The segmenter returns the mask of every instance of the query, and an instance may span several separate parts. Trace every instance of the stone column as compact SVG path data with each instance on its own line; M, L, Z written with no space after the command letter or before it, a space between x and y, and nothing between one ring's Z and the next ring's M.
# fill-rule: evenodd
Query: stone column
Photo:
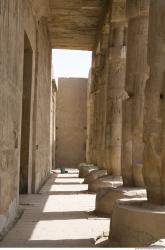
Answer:
M91 124L90 135L92 152L92 156L91 158L93 163L98 165L102 169L104 165L104 140L105 136L104 129L104 123L106 111L105 98L106 100L106 89L105 91L106 85L106 68L107 64L106 63L106 59L105 55L108 42L107 27L102 34L100 41L99 40L97 48L93 56L93 60L91 82L92 80L91 87L89 96L91 103L91 116L90 120Z
M142 247L149 246L159 239L164 239L165 237L164 225L165 221L165 211L164 207L165 203L165 170L164 166L165 162L165 112L164 108L165 106L164 99L165 89L164 85L165 77L165 0L150 0L149 30L148 41L148 52L149 78L146 83L145 93L143 139L144 139L143 168L143 175L145 184L147 191L147 196L148 202L144 199L121 200L117 201L113 209L113 213L111 223L111 241L111 247L113 244L113 240L118 247ZM145 1L141 0L141 8ZM131 115L135 115L133 111ZM133 220L136 223L132 223Z
M92 161L92 135L93 115L93 97L91 92L92 90L92 83L91 79L92 75L91 74L91 70L90 70L88 78L87 96L87 133L86 150L86 160L87 164L90 164Z
M100 49L98 48L95 55L95 60L94 77L94 93L93 91L94 99L94 132L93 136L94 146L94 162L97 166L98 162L98 149L99 131L99 92L100 92L99 88L100 66Z
M97 41L97 47L93 53L91 74L89 75L88 98L88 113L87 136L87 162L97 164L101 168L105 168L105 132L106 122L105 124L106 116L106 111L107 107L106 102L107 89L108 73L107 64L108 66L108 53L107 53L109 37L109 19L110 5L109 10L106 14L104 22Z
M97 155L97 164L102 168L106 167L105 166L105 124L107 105L106 106L107 97L107 93L108 73L108 67L107 69L108 62L107 51L108 47L109 33L109 23L107 23L107 17L105 24L102 29L102 33L100 39L100 57L99 76L99 81L98 100L98 113L99 111L98 120L98 139L97 148L98 146Z
M146 54L147 50L148 11L148 1L144 0L129 0L127 1L113 1L111 26L110 53L110 66L109 97L109 101L108 105L109 109L109 119L107 129L108 129L107 140L109 144L108 153L108 158L109 171L114 175L120 174L121 168L122 165L122 176L124 181L124 185L114 189L105 190L101 190L97 193L96 202L96 211L106 214L111 216L116 200L122 198L141 197L145 197L146 193L144 189L137 188L137 186L143 185L142 173L139 171L133 171L133 167L137 170L141 169L143 146L142 138L143 132L143 115L144 89L147 76L147 58ZM136 173L136 178L134 183L133 173ZM128 20L127 24L125 14L127 14ZM127 45L127 53L125 52ZM125 66L126 68L126 76L125 73Z
M98 98L99 82L98 73L100 62L99 52L99 48L98 47L97 51L93 52L92 59L92 67L90 72L88 81L87 106L87 132L86 153L86 159L87 163L83 163L79 164L79 177L82 178L87 178L88 175L95 170L96 170L100 169L96 166L97 164L97 148L98 128L98 114L99 116L98 109Z
M123 111L122 148L122 173L124 186L143 186L142 166L143 160L143 125L144 103L144 90L147 78L148 78L147 53L148 37L148 28L149 0L127 0L126 8L128 21L127 53L126 72L126 78L125 89L128 95L127 99L123 103Z
M165 205L165 170L164 166L165 162L165 124L165 112L164 107L165 97L164 99L165 91L164 85L165 77L165 0L151 0L150 8L149 31L149 41L148 58L148 62L150 69L150 76L148 81L147 81L145 93L145 111L146 109L144 120L144 163L143 174L147 191L148 201L156 204Z
M87 131L86 150L86 163L82 163L79 165L79 169L81 169L89 167L89 169L90 169L92 165L96 165L97 164L97 160L96 158L97 154L96 153L97 144L97 97L98 81L97 76L98 60L96 50L92 55L92 66L89 75L88 80L87 99ZM81 173L81 178L83 174ZM80 171L80 172L84 172L82 171L84 170Z
M90 112L93 117L95 121L93 124L90 130L90 134L91 142L94 141L95 143L95 161L99 169L91 172L89 174L84 181L86 183L92 183L100 177L107 175L105 156L106 156L105 143L106 122L107 110L107 98L108 76L109 71L108 64L109 34L109 11L105 18L104 24L101 31L97 49L96 49L94 58L93 59L93 75L92 73L93 78L91 92L89 98L91 98L90 107ZM92 121L93 119L92 117L88 120ZM88 152L90 152L89 145L88 147ZM95 114L93 113L95 109ZM95 131L95 133L92 132Z
M101 49L101 45L100 47L100 51L98 57L99 62L97 73L98 84L97 93L97 112L97 155L96 153L97 161L97 165L101 167L102 163L101 156L101 142L103 134L102 127L102 114L103 108L102 104L103 98L103 85L102 76L104 65L104 53Z
M125 0L121 4L121 8L119 8L119 1L114 1L113 5L111 21L110 26L110 36L109 59L109 78L107 104L107 113L106 136L106 163L109 174L116 176L121 175L121 146L122 124L122 100L124 96L125 69L126 55L126 48L125 39L126 32L125 9Z
M136 199L118 200L113 208L113 212L111 221L110 236L111 248L115 243L115 246L122 247L144 247L149 246L159 239L164 239L165 237L164 225L165 221L165 211L164 207L165 203L165 173L164 169L165 157L165 133L164 129L165 119L165 112L164 93L165 89L164 85L165 75L165 7L165 0L150 0L149 30L148 43L148 64L150 69L149 78L146 82L145 94L143 136L144 143L143 164L143 175L147 193L148 202L144 199ZM134 6L139 7L138 12L138 20L141 20L141 14L139 18L139 14L148 8L148 1L141 0L136 1L129 0L131 5L134 1ZM144 62L139 57L139 61L136 65L138 72L144 68ZM141 45L142 54L137 50L135 57L140 54L144 61L144 51L145 45L144 41ZM133 28L135 29L134 36L136 34L141 25L139 24ZM137 45L142 39L141 32L139 32L140 38L135 40ZM131 116L136 116L135 108L131 111ZM131 96L133 100L136 92L140 92L136 90ZM139 80L144 81L145 77L141 79L140 75ZM135 86L136 81L134 83Z

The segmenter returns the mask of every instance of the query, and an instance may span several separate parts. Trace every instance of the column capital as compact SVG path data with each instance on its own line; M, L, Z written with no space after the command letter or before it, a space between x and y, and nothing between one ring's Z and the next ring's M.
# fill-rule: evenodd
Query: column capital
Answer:
M150 0L127 0L126 3L126 15L128 19L134 18L140 16L148 16L149 14L149 6Z
M113 0L112 4L112 8L110 22L115 22L124 21L126 18L126 0Z

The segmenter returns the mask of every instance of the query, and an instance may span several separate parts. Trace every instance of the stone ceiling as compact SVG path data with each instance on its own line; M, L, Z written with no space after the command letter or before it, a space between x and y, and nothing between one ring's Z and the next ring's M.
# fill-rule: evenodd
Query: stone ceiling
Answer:
M66 48L73 49L92 50L95 44L96 35L103 17L106 8L107 0L50 0L51 15L48 19L48 26L50 34L51 42L53 48Z

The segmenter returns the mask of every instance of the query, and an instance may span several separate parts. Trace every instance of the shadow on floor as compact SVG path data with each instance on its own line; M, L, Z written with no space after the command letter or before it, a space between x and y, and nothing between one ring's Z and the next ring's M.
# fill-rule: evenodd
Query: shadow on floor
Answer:
M46 246L55 247L81 247L79 246L84 247L96 247L95 244L95 243L94 239L75 239L71 240L65 239L63 240L48 241L50 240L41 241L43 240L39 241L29 241L27 245L27 246L32 247L48 247Z
M84 183L78 182L66 182L68 183L64 182L56 182L53 184L58 185L82 185Z
M46 192L46 194L51 195L73 195L78 194L76 195L81 194L86 194L89 192L87 191L74 191L76 192L72 191L50 191Z
M102 234L103 230L109 230L109 219L105 218L106 219L100 218L88 212L94 211L95 195L86 194L88 191L49 191L56 181L59 175L51 174L49 179L41 189L39 194L29 195L20 195L20 207L24 209L24 212L21 218L19 219L14 227L0 243L0 247L96 247L95 243L95 239ZM65 188L68 183L64 184ZM77 183L78 186L83 184ZM73 186L77 186L75 182Z
M103 219L107 220L107 218L106 217L102 218L98 217L93 213L94 212L90 213L87 211L67 211L63 212L45 212L41 213L40 218L40 220L47 220L45 221L52 220L71 220L84 219L91 220L89 219L95 220L93 219L98 220L105 220Z
M63 248L74 247L78 248L83 247L96 247L94 239L90 239L91 238L87 239L76 239L70 240L66 239L60 240L33 240L29 241L26 243L26 247L32 248L30 247L43 248L47 248L56 247L54 248L61 247ZM25 247L25 245L20 243L14 243L12 247ZM11 247L10 245L7 246Z

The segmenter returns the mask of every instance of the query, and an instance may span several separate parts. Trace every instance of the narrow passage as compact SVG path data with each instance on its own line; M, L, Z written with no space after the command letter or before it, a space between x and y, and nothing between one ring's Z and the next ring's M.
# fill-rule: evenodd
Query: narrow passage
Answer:
M96 247L98 242L101 242L109 234L110 220L107 218L96 217L92 212L95 207L95 202L96 194L87 194L88 185L83 184L84 179L78 178L78 170L72 169L68 169L68 174L62 174L57 170L52 174L40 191L39 194L31 195L21 195L20 200L20 205L24 211L21 217L11 231L7 235L1 243L0 241L0 247Z

